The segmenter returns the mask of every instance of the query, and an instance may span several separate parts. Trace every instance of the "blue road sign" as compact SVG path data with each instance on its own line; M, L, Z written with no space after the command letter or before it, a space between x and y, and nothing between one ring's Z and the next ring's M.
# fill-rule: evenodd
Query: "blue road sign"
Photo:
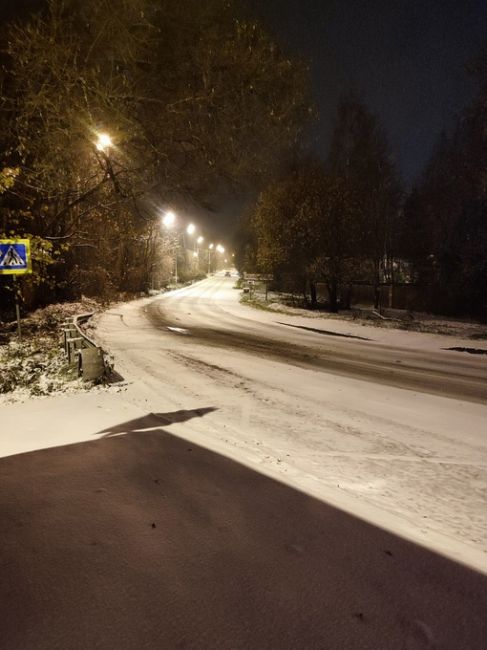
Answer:
M15 275L32 273L30 255L30 241L27 239L0 239L0 275Z

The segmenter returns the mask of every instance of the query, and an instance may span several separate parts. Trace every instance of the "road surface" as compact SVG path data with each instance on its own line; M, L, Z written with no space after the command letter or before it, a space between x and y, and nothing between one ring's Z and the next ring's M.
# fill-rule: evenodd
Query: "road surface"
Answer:
M383 330L332 320L258 311L240 304L233 278L214 277L184 290L112 308L98 321L97 335L114 355L123 380L104 391L15 405L2 412L0 475L0 564L1 646L10 649L158 648L239 649L359 649L484 648L487 635L487 461L486 357L473 357L441 349L463 342L440 337Z
M386 330L327 319L299 317L253 309L239 303L240 292L233 288L236 279L219 275L179 291L109 311L99 324L99 333L116 357L123 375L141 381L141 393L155 412L161 395L173 410L212 407L215 411L189 427L175 425L174 432L195 435L197 440L297 487L384 526L487 571L487 358L444 350L459 342L448 337Z
M294 366L363 379L367 381L487 404L487 363L485 358L446 352L440 348L429 350L377 344L374 340L363 335L360 327L348 334L334 331L334 321L316 320L300 324L278 314L258 313L236 302L235 279L218 276L192 287L168 296L147 306L146 312L153 325L162 331L191 337L191 345L195 342L221 350L241 351ZM380 338L380 330L372 331L371 336Z

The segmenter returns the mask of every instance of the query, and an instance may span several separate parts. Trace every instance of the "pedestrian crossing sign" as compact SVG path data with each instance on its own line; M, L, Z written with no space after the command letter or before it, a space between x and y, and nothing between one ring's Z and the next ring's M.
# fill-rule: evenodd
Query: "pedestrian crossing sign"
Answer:
M0 275L16 275L32 273L30 253L30 240L26 239L0 239Z

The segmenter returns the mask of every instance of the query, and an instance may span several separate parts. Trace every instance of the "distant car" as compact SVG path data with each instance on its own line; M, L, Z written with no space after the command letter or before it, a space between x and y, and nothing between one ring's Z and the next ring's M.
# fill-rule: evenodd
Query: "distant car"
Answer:
M231 275L230 271L226 271L224 275L226 276L224 277L231 277Z

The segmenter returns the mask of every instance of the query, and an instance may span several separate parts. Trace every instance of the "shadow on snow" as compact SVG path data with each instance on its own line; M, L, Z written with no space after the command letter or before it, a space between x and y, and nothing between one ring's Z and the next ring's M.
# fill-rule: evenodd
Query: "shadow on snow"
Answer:
M11 649L94 648L311 649L398 648L484 648L487 635L487 577L372 525L220 455L165 432L160 425L189 420L214 410L210 408L148 415L102 431L96 441L36 451L0 459L0 566L1 635L3 647Z

